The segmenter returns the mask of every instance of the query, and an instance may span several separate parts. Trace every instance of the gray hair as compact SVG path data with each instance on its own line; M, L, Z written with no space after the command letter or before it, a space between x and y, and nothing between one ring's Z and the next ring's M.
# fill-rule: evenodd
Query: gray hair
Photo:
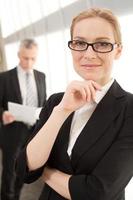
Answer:
M21 41L20 44L19 49L24 48L30 49L34 47L38 47L38 46L37 42L33 39L25 39Z

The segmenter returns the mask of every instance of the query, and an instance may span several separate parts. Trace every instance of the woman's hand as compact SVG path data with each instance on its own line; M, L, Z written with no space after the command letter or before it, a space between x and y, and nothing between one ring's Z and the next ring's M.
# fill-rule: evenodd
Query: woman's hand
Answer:
M42 166L46 163L48 159L55 141L61 127L64 122L70 114L74 111L78 109L88 102L90 102L95 99L95 95L97 90L101 90L101 86L96 83L97 82L91 81L74 81L69 84L63 97L60 103L56 106L54 108L50 116L43 126L38 132L34 138L28 143L26 152L27 154L27 161L29 169L30 170L34 170ZM40 149L37 152L36 149ZM60 175L61 173L57 174Z
M94 101L95 99L95 95L97 90L101 90L101 86L97 83L93 81L89 80L91 81L72 81L68 86L62 100L58 106L62 106L60 107L64 109L72 112L78 109L88 102Z
M45 167L42 177L43 181L46 183L59 194L67 199L71 199L68 187L68 183L71 176L56 169L48 168L50 167Z

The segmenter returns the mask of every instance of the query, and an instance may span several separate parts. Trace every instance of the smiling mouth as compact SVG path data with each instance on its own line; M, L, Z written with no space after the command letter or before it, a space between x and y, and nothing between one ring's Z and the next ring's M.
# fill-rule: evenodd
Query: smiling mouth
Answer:
M87 68L96 68L101 66L102 65L94 64L84 64L86 65L81 65L82 67Z

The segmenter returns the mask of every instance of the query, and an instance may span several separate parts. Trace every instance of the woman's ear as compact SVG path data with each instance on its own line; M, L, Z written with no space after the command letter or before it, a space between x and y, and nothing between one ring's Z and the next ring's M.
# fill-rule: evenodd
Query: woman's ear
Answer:
M119 58L121 55L123 47L122 45L119 45L116 49L115 59L119 59Z

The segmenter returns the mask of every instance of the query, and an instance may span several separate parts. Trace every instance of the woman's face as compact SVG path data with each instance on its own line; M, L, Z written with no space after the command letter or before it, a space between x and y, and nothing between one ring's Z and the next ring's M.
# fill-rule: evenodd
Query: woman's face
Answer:
M112 70L113 62L116 59L118 59L121 53L121 47L115 47L112 52L104 53L98 53L93 50L91 46L89 46L87 50L83 51L76 51L72 50L72 52L73 62L75 70L83 79L88 80L93 80L102 85L106 84L110 79ZM114 33L111 24L107 21L99 17L93 17L95 18L90 18L84 19L76 23L73 30L73 40L78 40L90 43L99 42L109 42L113 44L115 43Z

